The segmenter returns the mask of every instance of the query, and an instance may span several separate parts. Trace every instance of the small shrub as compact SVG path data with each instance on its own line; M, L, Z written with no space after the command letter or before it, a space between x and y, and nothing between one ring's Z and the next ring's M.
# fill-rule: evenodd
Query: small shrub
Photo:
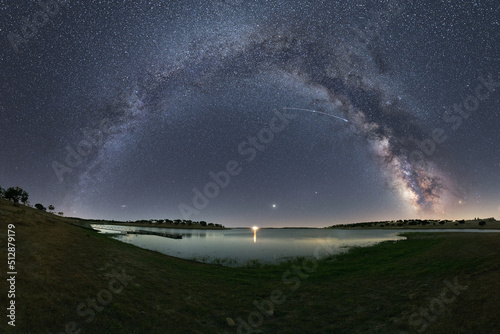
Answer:
M36 205L35 203L35 208L42 211L46 211L46 209L42 204L38 203Z

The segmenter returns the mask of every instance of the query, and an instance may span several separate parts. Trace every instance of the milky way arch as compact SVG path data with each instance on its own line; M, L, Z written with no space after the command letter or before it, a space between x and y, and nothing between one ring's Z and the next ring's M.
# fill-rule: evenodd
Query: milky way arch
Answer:
M445 194L451 183L430 159L418 163L410 161L408 153L415 149L415 143L424 139L426 135L411 112L401 103L387 79L391 75L389 66L377 49L370 46L370 41L364 41L354 33L342 34L342 38L334 36L319 37L302 27L270 24L233 36L211 40L193 40L190 47L176 59L153 66L137 82L137 86L125 99L128 107L120 117L120 123L116 126L123 134L139 124L141 118L147 118L150 113L165 112L165 104L172 90L184 87L203 90L218 81L230 81L233 77L254 76L261 71L285 73L305 86L327 92L323 103L330 104L340 116L354 125L354 133L364 137L381 167L381 171L388 182L412 208L422 212L438 212L442 210ZM97 159L81 178L88 178L92 168L100 163L114 145L104 145ZM119 140L118 136L111 136L108 141Z

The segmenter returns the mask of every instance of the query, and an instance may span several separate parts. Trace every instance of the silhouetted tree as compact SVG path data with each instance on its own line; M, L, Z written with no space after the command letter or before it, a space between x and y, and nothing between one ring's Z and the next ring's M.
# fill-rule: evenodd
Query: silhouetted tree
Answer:
M207 222L205 221L200 221L200 225L204 227L207 226Z
M58 215L63 216L63 212L58 212Z
M477 224L479 224L479 226L483 226L487 223L485 221L481 221Z
M42 211L46 211L46 209L42 204L38 203L36 205L35 203L35 208Z
M5 196L5 189L0 186L0 198L4 198Z
M23 204L26 205L28 201L29 195L26 191L23 190L21 196L21 198L20 199Z
M48 208L51 212L52 211L56 209L55 208L53 205L49 205Z
M24 204L27 201L29 196L28 193L21 188L19 187L9 187L5 192L5 198L14 202L14 206L18 204L20 199Z

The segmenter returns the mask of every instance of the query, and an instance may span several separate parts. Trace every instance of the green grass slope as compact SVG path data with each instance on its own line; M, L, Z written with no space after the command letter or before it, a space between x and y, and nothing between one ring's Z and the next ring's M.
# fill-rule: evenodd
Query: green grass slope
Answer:
M500 333L500 234L446 233L410 234L408 241L383 243L373 247L352 249L349 253L319 261L300 259L279 265L254 268L229 268L178 259L136 247L70 224L81 221L57 216L0 200L0 252L3 265L0 284L0 304L3 310L0 332L7 333L271 333ZM8 290L7 271L7 224L15 224L16 266L16 327L7 325Z

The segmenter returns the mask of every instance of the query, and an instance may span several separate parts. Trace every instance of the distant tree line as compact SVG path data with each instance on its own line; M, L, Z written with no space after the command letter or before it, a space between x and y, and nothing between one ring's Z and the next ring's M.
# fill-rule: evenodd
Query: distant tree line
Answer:
M330 226L330 228L344 228L367 227L392 227L415 226L419 225L423 226L430 225L444 225L448 223L453 223L456 227L466 222L464 219L460 220L430 220L412 219L409 220L400 220L386 221L366 222L350 224L342 224ZM474 220L479 221L478 224L480 227L486 225L486 221L495 221L494 217L482 220L478 218L474 218Z
M198 226L205 227L224 228L224 226L220 224L208 223L205 221L198 221L175 219L176 220L166 219L152 219L148 220L138 220L134 223L145 224L164 224L186 226ZM18 206L20 202L27 206L31 207L28 201L29 195L26 191L19 187L12 187L5 189L0 186L0 197L14 202L14 206ZM46 207L40 203L36 203L33 207L41 211L45 211L54 212L55 208L52 204ZM59 215L63 215L63 212L58 212Z
M0 198L12 201L14 206L18 206L20 202L29 207L31 206L28 200L29 196L28 192L19 187L10 187L5 189L0 186ZM38 203L34 205L34 209L35 208L42 211L48 210L42 204ZM49 205L48 208L51 213L56 209L53 205ZM58 212L59 215L63 215L63 212Z
M36 203L35 205L31 206L28 200L29 196L28 192L23 189L19 187L12 187L5 189L0 186L0 197L13 202L14 206L18 206L20 202L27 206L32 207L36 209L41 211L45 211L54 212L55 208L52 204L46 207L40 203ZM144 219L140 220L136 220L135 223L140 224L163 224L185 226L191 226L212 227L223 228L224 226L220 224L208 223L202 220L200 221L194 221L187 219L151 219L147 220ZM57 214L61 216L65 213L59 211ZM128 223L134 223L129 221Z
M170 225L191 226L212 227L223 228L224 226L220 224L208 223L205 221L199 221L185 220L177 219L173 220L169 219L152 219L148 220L138 220L133 223L142 224L166 224Z

